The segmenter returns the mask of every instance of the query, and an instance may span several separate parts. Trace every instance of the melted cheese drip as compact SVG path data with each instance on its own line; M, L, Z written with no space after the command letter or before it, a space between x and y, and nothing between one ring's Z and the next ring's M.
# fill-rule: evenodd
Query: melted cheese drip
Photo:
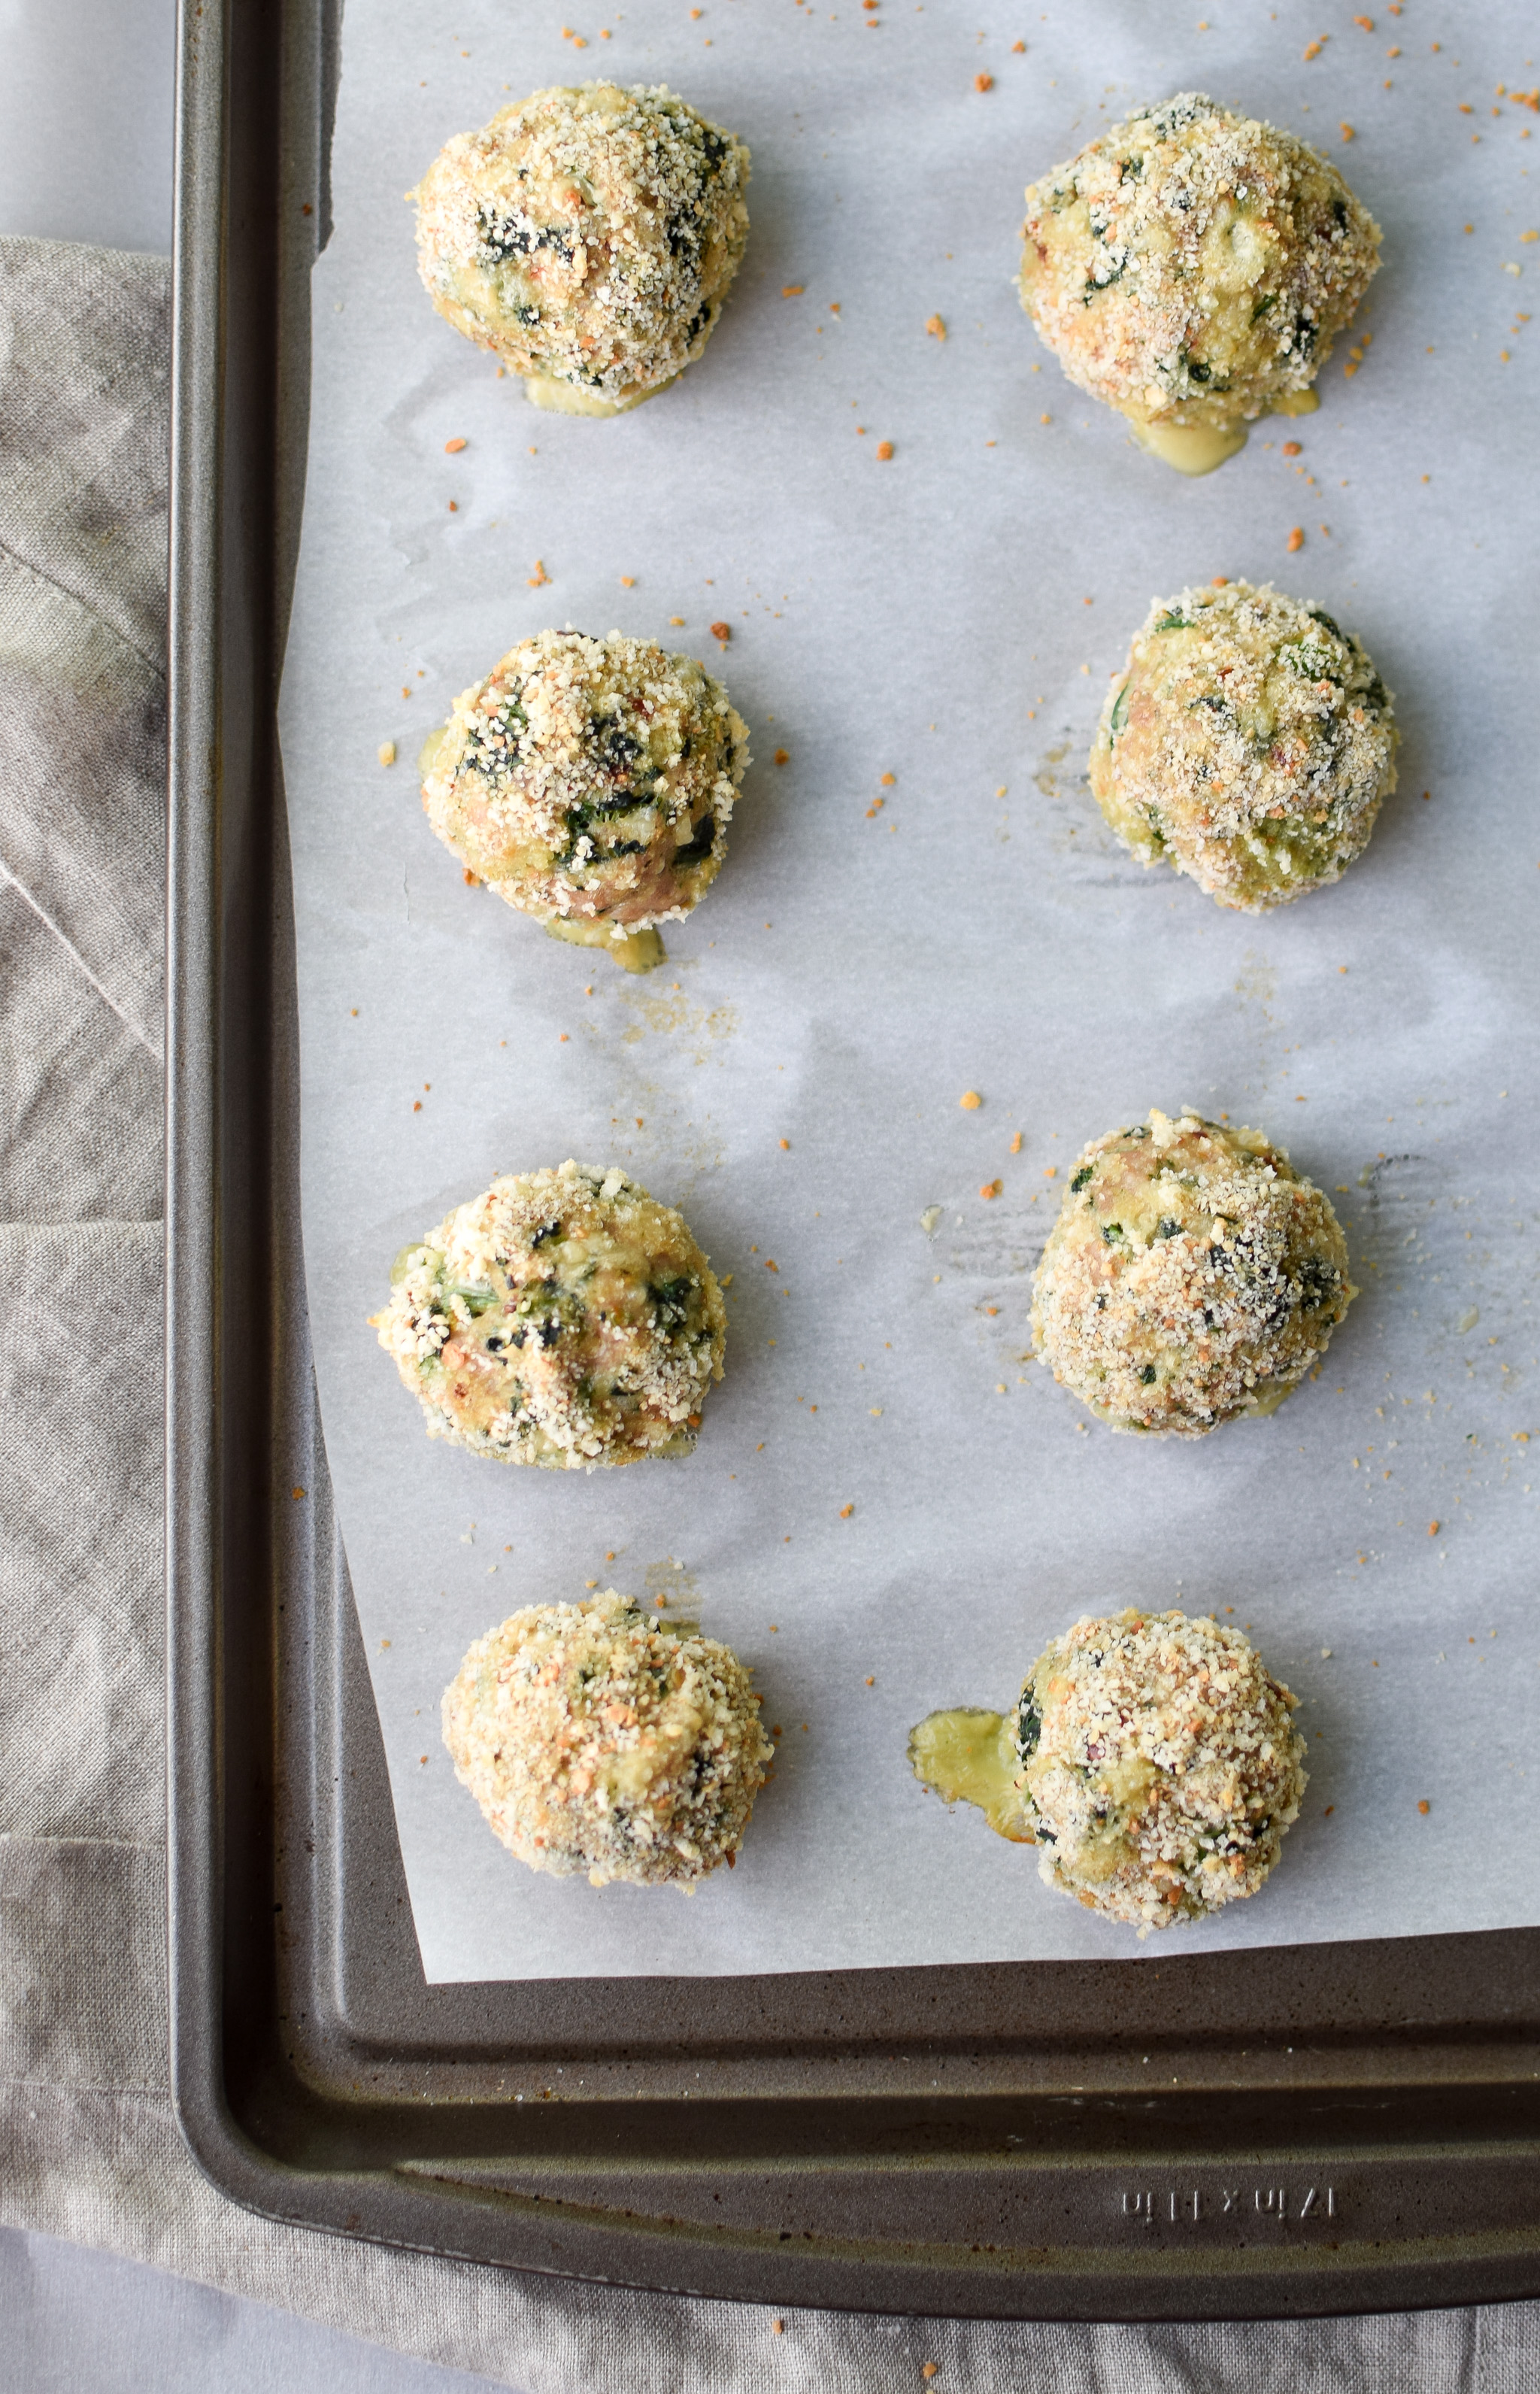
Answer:
M1245 446L1249 426L1240 418L1225 426L1200 425L1187 426L1152 421L1130 411L1128 417L1138 444L1189 478L1209 474ZM1283 394L1272 401L1268 413L1285 417L1302 416L1319 410L1319 393L1312 388L1302 391Z
M420 776L426 781L432 771L441 747L445 743L453 727L450 722L445 722L431 730L418 755L417 769Z
M1221 427L1203 425L1185 427L1130 417L1135 438L1140 446L1189 478L1209 474L1245 446L1248 428L1243 421Z
M932 1713L911 1732L908 1753L915 1774L950 1805L960 1799L979 1807L995 1833L1017 1844L1036 1842L1017 1781L1020 1768L1010 1717L978 1707Z
M666 960L662 938L655 928L641 929L617 938L606 921L567 921L552 919L544 925L548 935L565 942L601 948L627 972L638 973L652 970Z
M628 412L670 386L678 376L674 375L648 389L637 390L618 400L610 399L579 385L555 377L529 375L522 377L526 396L533 404L545 411L590 417L612 417Z

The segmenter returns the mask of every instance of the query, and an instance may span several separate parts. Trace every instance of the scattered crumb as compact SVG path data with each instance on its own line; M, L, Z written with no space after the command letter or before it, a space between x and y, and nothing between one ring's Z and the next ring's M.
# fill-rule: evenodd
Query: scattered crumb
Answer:
M377 756L380 766L393 766L397 759L397 747L394 741L385 741L378 745Z
M978 1110L982 1104L981 1096L977 1091L969 1090L964 1093L958 1101L961 1109L970 1111Z

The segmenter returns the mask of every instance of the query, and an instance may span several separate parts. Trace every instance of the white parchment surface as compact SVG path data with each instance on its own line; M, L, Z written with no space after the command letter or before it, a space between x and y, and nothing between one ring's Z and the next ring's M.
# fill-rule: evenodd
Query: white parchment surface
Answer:
M1533 1543L1540 1434L1533 1269L1536 1226L1535 361L1540 121L1505 88L1534 86L1533 25L1516 4L1339 20L1313 60L1316 18L1223 0L1208 28L1126 0L1008 13L991 0L638 4L564 40L555 7L349 0L335 156L335 234L314 274L315 393L304 546L282 705L298 912L307 1264L324 1427L428 1979L764 1970L1134 1953L1133 1938L1044 1889L1032 1856L924 1794L906 1769L906 1730L935 1705L1007 1703L1046 1638L1086 1610L1132 1601L1232 1611L1303 1700L1312 1783L1272 1883L1210 1926L1172 1932L1182 1951L1540 1921ZM1191 86L1297 129L1336 157L1386 232L1356 374L1339 348L1313 418L1261 425L1242 457L1196 483L1143 456L1037 345L1013 291L1022 186L1136 103ZM415 277L408 190L444 139L531 88L597 73L672 86L753 145L749 256L705 359L655 402L612 423L545 416L433 314ZM730 1286L729 1368L691 1461L583 1476L504 1468L432 1443L370 1328L396 1252L494 1177L569 1157L624 1166L685 1215ZM1111 1126L1184 1103L1261 1125L1336 1197L1362 1292L1320 1375L1272 1417L1188 1444L1112 1436L1027 1359L1030 1276L1076 1148ZM721 878L651 979L632 980L472 888L425 823L412 758L452 699L522 636L560 625L653 636L707 659L751 725L755 754ZM1277 579L1357 631L1399 697L1402 785L1344 884L1258 922L1126 859L1099 823L1083 772L1100 695L1152 597L1219 573ZM454 1778L437 1727L441 1693L471 1639L520 1604L577 1597L598 1582L694 1615L754 1665L781 1753L738 1865L694 1896L537 1878L507 1858Z

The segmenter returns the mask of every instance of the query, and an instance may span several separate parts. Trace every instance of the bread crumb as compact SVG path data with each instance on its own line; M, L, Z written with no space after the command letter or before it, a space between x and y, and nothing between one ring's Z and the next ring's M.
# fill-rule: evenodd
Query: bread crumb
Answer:
M944 343L947 336L947 331L943 319L938 314L932 314L926 322L925 329L927 334Z
M446 454L454 454L464 451L467 445L467 440L462 436L457 436L446 441L444 445Z
M979 1092L970 1090L964 1092L958 1102L963 1110L972 1111L977 1110L981 1106L982 1100Z
M891 459L895 454L893 441L885 440L878 443L875 454L878 459L882 461L887 461Z
M385 767L393 766L397 759L397 747L394 741L385 741L378 745L377 758L380 765Z
M1296 526L1290 531L1286 544L1287 550L1291 553L1297 552L1305 545L1305 535L1303 528Z
M986 92L994 87L994 77L986 72L977 73L974 79L974 88L980 92ZM927 2374L935 2373L928 2370Z

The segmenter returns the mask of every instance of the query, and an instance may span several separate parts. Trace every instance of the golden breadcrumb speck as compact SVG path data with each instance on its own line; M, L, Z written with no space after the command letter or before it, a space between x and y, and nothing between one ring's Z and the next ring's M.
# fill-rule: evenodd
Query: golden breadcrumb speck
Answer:
M1353 1296L1345 1242L1330 1202L1258 1131L1152 1110L1146 1125L1108 1133L1081 1151L1034 1278L1032 1319L1036 1356L1099 1418L1119 1431L1198 1437L1225 1421L1274 1411L1323 1353Z
M424 803L432 827L448 847L507 902L549 923L608 926L614 939L688 914L718 872L726 851L726 828L748 761L747 730L721 686L698 662L614 632L603 639L549 630L521 642L456 701L448 727L424 755Z
M703 353L745 247L749 152L734 136L714 125L666 88L593 84L546 88L503 110L480 131L454 137L432 164L415 191L419 271L435 307L453 325L524 378L531 398L566 412L614 415L657 393Z
M562 1468L617 1466L691 1452L709 1384L722 1377L726 1316L717 1282L686 1223L616 1167L601 1174L568 1162L559 1169L500 1177L396 1258L388 1304L372 1320L404 1384L421 1401L429 1435L501 1461Z
M1164 859L1225 906L1257 914L1335 881L1368 844L1382 801L1396 787L1397 732L1390 696L1363 649L1320 607L1238 580L1155 600L1132 646L1128 664L1110 686L1089 761L1090 786L1111 827L1146 865Z
M733 1864L772 1754L747 1673L731 1648L699 1634L692 1624L653 1623L629 1599L610 1589L582 1603L536 1606L519 1611L472 1646L442 1702L443 1736L459 1777L508 1851L535 1870L561 1876L586 1872L591 1883L674 1884L688 1892L724 1861Z
M1375 270L1380 232L1335 167L1295 136L1218 107L1204 94L1183 93L1115 126L1026 190L1021 301L1073 382L1144 426L1225 428L1306 392Z

